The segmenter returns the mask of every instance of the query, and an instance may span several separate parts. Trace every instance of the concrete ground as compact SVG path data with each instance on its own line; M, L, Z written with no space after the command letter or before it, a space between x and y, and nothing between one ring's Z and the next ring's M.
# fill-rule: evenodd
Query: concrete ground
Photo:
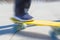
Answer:
M51 40L50 37L49 33L51 29L51 28L49 25L48 27L44 26L36 26L27 28L18 32L14 35L14 32L13 27L2 27L2 25L9 25L14 23L12 22L11 22L9 18L14 16L14 3L9 3L9 4L5 2L3 3L1 3L0 6L0 40ZM60 18L60 1L59 0L57 1L39 1L41 2L37 1L38 2L34 1L34 3L32 0L31 6L29 11L30 15L32 15L33 16L35 20L59 20Z

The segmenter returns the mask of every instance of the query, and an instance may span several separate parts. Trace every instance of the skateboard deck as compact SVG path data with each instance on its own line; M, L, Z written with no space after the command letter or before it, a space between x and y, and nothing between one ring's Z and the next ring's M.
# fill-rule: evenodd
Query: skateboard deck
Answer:
M20 21L14 18L11 18L11 20L15 23L23 23L29 25L41 26L51 26L60 27L60 22L50 21L52 20L38 20L26 21Z

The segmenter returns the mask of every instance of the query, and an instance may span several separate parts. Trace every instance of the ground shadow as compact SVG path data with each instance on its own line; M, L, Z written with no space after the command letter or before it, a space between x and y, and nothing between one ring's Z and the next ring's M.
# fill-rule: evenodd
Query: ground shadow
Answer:
M42 39L47 40L51 40L51 39L48 35L37 33L24 31L20 31L15 34L15 35L27 37L31 38Z

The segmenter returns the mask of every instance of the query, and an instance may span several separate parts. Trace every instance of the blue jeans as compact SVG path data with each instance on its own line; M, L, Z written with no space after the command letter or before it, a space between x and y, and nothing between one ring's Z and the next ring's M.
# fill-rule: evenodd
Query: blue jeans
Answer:
M19 17L20 16L24 16L26 14L24 9L29 9L31 1L32 0L15 0L15 16Z

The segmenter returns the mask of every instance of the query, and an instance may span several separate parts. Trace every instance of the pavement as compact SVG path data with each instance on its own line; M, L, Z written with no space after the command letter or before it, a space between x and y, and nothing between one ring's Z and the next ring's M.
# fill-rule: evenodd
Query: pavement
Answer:
M14 28L12 27L14 26L8 27L1 27L4 25L9 25L14 23L12 21L11 23L10 17L13 17L14 15L14 3L9 3L3 2L5 3L1 3L0 6L0 14L1 12L0 17L0 40L51 40L50 37L49 31L50 32L52 30L50 26L46 27L47 26L36 26L27 28L16 33L15 32ZM33 16L35 20L60 20L60 1L42 1L38 2L40 1L35 2L37 1L32 1L31 6L29 10L29 14Z

